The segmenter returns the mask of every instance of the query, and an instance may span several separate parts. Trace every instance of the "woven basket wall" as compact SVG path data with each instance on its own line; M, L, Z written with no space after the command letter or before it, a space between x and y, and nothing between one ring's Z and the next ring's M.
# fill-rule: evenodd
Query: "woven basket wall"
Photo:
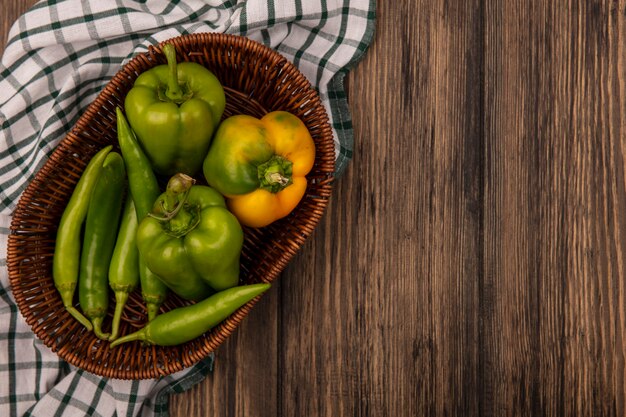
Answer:
M89 159L101 148L111 143L118 152L115 110L117 106L123 107L124 98L139 74L153 66L167 63L158 46L134 58L122 68L80 118L24 192L13 216L7 254L8 270L14 296L21 312L37 337L69 363L99 375L123 379L140 379L155 378L179 371L196 363L216 349L237 327L258 300L248 303L220 325L201 337L183 345L172 347L145 346L138 342L129 343L110 350L109 342L98 339L70 316L64 308L51 276L56 231L63 211L76 184ZM299 116L307 126L316 144L316 158L314 168L308 176L308 189L299 206L286 218L260 229L244 228L245 240L241 258L241 283L270 282L275 280L314 229L324 212L330 197L334 168L334 143L326 112L317 94L308 81L291 63L274 51L244 37L220 34L198 34L178 37L168 41L176 46L179 61L194 61L212 70L225 87L227 102L224 117L236 114L248 114L258 117L272 110L287 110ZM140 293L135 291L126 306L120 331L123 336L145 325L146 315ZM185 301L171 294L162 308L162 312L184 305ZM105 331L109 326L115 302L111 296L109 316L105 323Z

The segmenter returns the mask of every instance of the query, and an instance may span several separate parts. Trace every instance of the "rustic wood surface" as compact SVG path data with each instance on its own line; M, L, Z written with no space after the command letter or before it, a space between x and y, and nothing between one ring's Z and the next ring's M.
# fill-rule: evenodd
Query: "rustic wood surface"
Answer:
M478 0L452 1L416 0L379 3L375 40L362 62L349 75L349 99L354 121L355 149L350 168L336 182L333 200L321 224L275 286L231 338L218 350L215 371L201 384L171 399L171 416L625 416L625 309L626 194L624 174L626 143L626 1ZM34 1L2 0L2 46L11 23Z

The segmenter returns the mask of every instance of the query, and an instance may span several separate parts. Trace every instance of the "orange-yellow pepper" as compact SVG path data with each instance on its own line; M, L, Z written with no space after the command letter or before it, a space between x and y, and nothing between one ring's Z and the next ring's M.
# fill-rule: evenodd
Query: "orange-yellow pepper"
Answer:
M267 114L260 119L246 115L237 115L229 117L220 124L203 164L203 172L207 183L226 197L228 207L243 225L253 227L264 227L292 212L305 194L307 183L306 176L313 167L315 156L315 145L310 133L302 121L293 114L283 111L275 111Z

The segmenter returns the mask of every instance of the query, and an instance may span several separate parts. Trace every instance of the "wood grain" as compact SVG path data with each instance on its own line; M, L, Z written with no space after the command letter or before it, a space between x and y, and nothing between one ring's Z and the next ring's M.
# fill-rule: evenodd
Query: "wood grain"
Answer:
M0 17L0 56L4 51L8 38L9 31L19 16L36 2L33 0L28 1L12 0L2 0L0 4L2 5L2 13Z
M622 49L624 5L616 2L565 2L557 7L551 2L494 2L486 9L485 150L485 293L489 295L489 318L484 323L484 345L488 350L490 392L485 394L483 415L502 415L502 411L517 415L624 415L623 284L624 195L622 118L624 101Z
M171 416L621 416L625 415L625 309L626 197L624 170L626 145L626 1L593 0L585 1L411 0L378 4L376 38L363 60L347 77L355 135L354 159L343 176L337 180L333 200L320 225L270 293L217 353L215 372L190 391L171 397ZM3 1L2 36L26 6L18 1Z

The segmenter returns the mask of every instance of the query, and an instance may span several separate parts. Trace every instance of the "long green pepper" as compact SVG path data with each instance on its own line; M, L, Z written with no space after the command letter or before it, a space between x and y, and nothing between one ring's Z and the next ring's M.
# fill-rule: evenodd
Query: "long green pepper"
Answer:
M155 201L160 194L158 182L147 157L142 150L121 109L117 107L117 129L119 145L126 165L129 187L135 205L138 222L150 212ZM165 300L167 293L167 288L160 278L150 271L142 257L139 256L139 268L142 296L146 304L149 322L157 315L161 305Z
M64 306L69 313L89 330L94 329L91 323L73 304L73 299L79 276L81 245L81 230L87 214L91 195L97 181L104 161L113 147L109 145L96 153L88 163L79 180L62 215L57 232L52 273L54 283L61 296Z
M116 243L109 268L109 286L114 291L116 303L112 323L111 334L109 340L115 340L118 336L121 317L129 296L136 288L139 284L139 273L138 250L136 244L136 234L138 225L135 207L132 199L129 195L126 200Z
M126 179L124 161L118 152L110 152L105 159L97 182L91 195L87 216L86 216L80 267L79 282L79 304L85 316L91 320L94 332L98 338L106 340L111 336L102 332L102 325L107 313L109 303L108 282L109 265L115 244L121 212Z
M174 309L160 315L141 329L133 333L119 338L110 344L112 348L123 343L139 340L151 344L162 346L170 346L182 344L200 336L223 321L248 302L269 289L271 284L267 283L262 283L233 287L219 292L195 304Z

